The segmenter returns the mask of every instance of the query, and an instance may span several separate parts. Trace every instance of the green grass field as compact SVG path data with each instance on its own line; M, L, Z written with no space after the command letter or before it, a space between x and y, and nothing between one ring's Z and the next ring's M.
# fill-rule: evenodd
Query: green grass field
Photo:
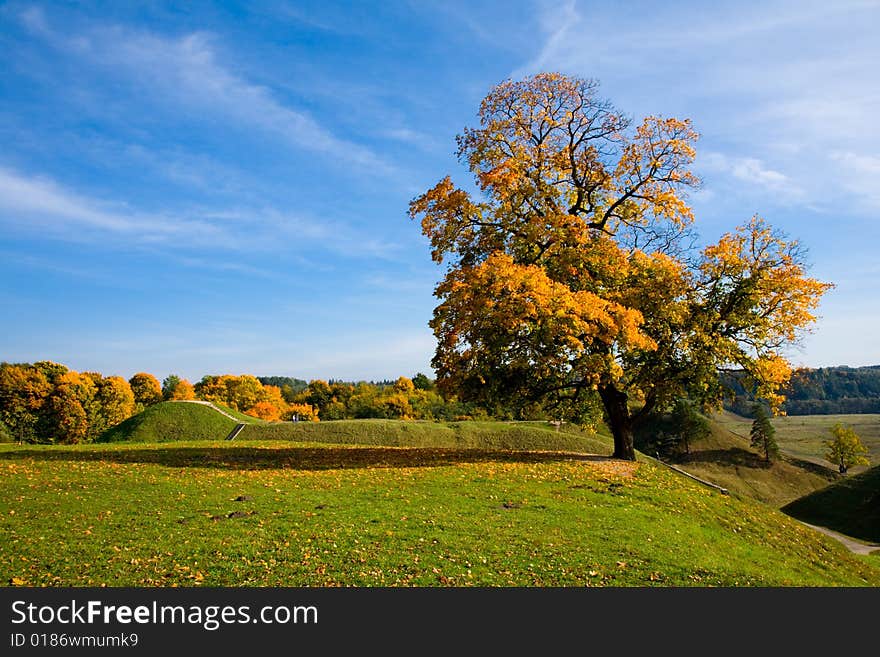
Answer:
M0 467L5 485L0 490L0 582L18 585L230 585L234 586L327 585L403 586L614 585L880 585L880 564L872 557L856 557L836 543L763 504L719 494L651 462L630 463L579 455L467 449L425 449L304 444L274 441L236 442L127 443L68 447L0 445Z
M824 526L852 537L872 542L880 543L880 466L876 466L858 475L844 477L835 484L795 501L784 507L783 511L792 516L815 525Z
M869 451L869 458L874 465L880 464L880 414L855 414L853 415L831 415L787 416L773 418L773 425L776 430L776 439L781 449L795 457L828 466L832 465L824 459L825 448L822 442L830 439L829 428L838 423L853 427ZM747 437L751 427L751 420L728 412L717 414L714 419L726 428L742 436ZM855 468L856 473L865 468Z
M558 430L545 422L440 422L384 420L342 420L329 422L271 423L259 422L248 425L236 439L236 443L257 440L374 446L504 449L523 450L557 450L608 455L614 450L605 426L597 434L565 423ZM833 479L834 474L817 467L806 468L780 459L768 468L744 439L713 423L712 436L693 445L691 455L678 464L693 474L721 485L736 493L754 498L777 507L825 486ZM150 407L142 414L118 426L103 436L103 442L156 442L176 440L216 440L224 438L234 426L234 422L205 406L195 404L165 403Z

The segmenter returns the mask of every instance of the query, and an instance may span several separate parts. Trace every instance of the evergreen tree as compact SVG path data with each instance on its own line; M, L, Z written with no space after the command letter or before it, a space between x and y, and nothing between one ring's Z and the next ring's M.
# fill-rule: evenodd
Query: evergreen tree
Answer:
M759 404L755 404L752 409L754 418L750 432L751 446L757 448L764 453L764 459L768 464L771 460L771 456L778 454L778 446L775 440L775 430L772 425L770 417L763 405Z
M174 394L181 380L179 376L171 374L162 381L162 398L167 401L174 398Z

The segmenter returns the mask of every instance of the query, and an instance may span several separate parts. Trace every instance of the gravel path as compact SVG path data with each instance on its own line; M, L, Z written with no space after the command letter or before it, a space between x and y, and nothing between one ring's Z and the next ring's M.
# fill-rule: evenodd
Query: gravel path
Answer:
M824 527L812 525L808 523L803 524L838 541L854 553L865 555L880 549L880 545L868 543L863 543Z
M242 421L216 406L211 402L199 400L171 400L177 403L190 403L204 405L209 407L221 414L234 421L238 424L242 423Z

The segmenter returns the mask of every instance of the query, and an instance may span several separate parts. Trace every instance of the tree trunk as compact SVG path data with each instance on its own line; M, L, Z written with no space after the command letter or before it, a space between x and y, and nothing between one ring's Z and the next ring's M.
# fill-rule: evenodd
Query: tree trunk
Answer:
M614 440L614 458L635 461L635 453L633 443L632 421L627 403L628 399L626 393L620 391L612 385L599 386L599 392Z

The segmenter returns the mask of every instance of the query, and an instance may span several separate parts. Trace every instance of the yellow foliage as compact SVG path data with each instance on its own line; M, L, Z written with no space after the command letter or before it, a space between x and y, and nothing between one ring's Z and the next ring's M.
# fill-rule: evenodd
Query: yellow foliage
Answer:
M757 216L699 254L693 252L685 229L695 220L685 193L699 182L690 169L698 137L689 120L649 116L631 129L629 118L598 95L598 82L545 72L519 81L507 80L491 90L480 106L479 125L458 136L458 155L466 162L484 196L478 202L447 177L410 203L410 216L420 219L435 261L448 263L447 275L434 291L440 301L431 324L439 343L433 362L442 389L472 398L527 394L535 400L557 392L597 387L611 421L617 452L631 419L628 401L639 399L646 410L687 393L709 403L719 399L718 368L744 367L756 382L756 392L777 409L791 369L779 352L811 326L820 297L832 286L807 276L798 243L775 233ZM631 447L618 452L633 459Z
M267 421L279 421L281 418L282 412L277 406L267 401L259 401L252 407L244 412L248 415Z
M141 372L136 374L129 379L129 383L135 398L136 403L146 406L162 401L162 394L161 385L154 375L145 372Z
M415 390L415 386L412 380L404 376L400 376L393 386L395 391L403 393L411 393Z
M171 395L171 400L194 400L196 397L193 385L187 379L181 379L178 383Z
M308 404L295 403L289 405L287 414L286 415L287 419L293 419L295 415L299 421L319 421L318 414L314 407Z

